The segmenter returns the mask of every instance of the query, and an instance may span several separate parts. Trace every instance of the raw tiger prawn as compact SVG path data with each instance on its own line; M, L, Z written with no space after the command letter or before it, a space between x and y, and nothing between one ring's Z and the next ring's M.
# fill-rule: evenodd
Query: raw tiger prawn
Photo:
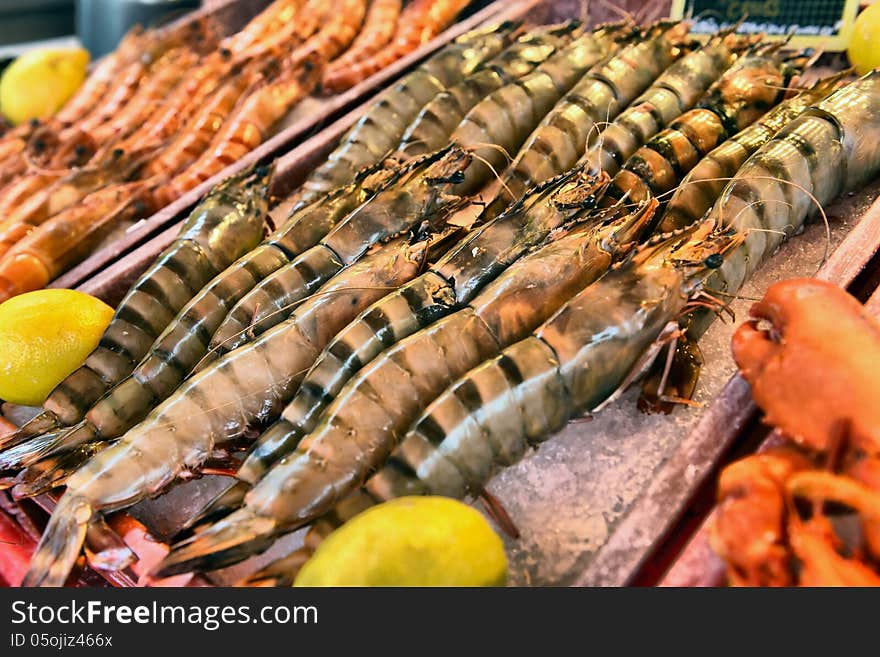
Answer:
M524 254L582 212L592 209L607 183L607 176L586 176L581 167L533 189L503 216L472 232L418 277L376 302L336 336L320 356L304 380L293 400L285 409L280 420L260 437L235 475L244 482L255 483L273 463L293 450L302 437L314 429L325 408L336 398L348 380L379 353L468 304L480 290Z
M490 171L479 160L485 158L487 148L481 144L491 143L506 148L516 148L543 111L547 111L554 101L592 62L601 57L602 45L591 33L580 37L541 64L531 73L501 88L476 105L465 117L451 137L451 143L467 150L472 159L467 167L455 174L461 179L454 181L453 191L457 196L465 196L474 191L474 185L481 186ZM294 274L296 284L298 275L293 272L291 264L284 269L264 280L243 298L229 314L229 318L218 331L215 346L228 343L235 333L239 336L229 345L234 348L248 338L284 319L284 310L293 300L287 292L289 287L284 278ZM515 118L512 127L489 119L493 112L502 111ZM525 106L530 106L532 111L521 111ZM512 103L521 103L517 110Z
M285 223L256 248L242 255L201 287L190 285L193 295L171 310L178 313L156 331L156 335L137 346L125 344L131 356L127 364L116 360L111 368L96 365L97 377L88 372L75 372L48 399L45 406L47 413L40 414L20 431L20 437L31 437L54 429L59 426L70 426L79 422L104 393L131 374L141 359L150 352L154 342L157 350L179 352L206 347L191 347L201 340L201 328L210 336L235 303L258 282L319 242L338 222L388 184L395 182L400 172L396 166L385 163L359 174L355 181L325 198L292 213ZM39 452L48 453L45 443L49 439L52 451L59 443L57 435L47 437L28 447L19 448L18 460L27 454L29 459ZM25 477L35 476L42 480L42 472L30 472ZM65 462L64 471L77 457L71 456ZM257 204L260 214L265 214L265 204ZM87 457L91 452L84 449L78 458ZM243 238L241 245L243 250L251 243ZM213 202L205 201L206 207L212 208ZM269 188L262 187L263 199Z
M876 101L876 71L856 82L847 86L801 112L770 140L765 142L739 169L707 214L717 224L742 230L747 237L743 246L730 256L713 276L707 288L714 294L727 295L736 293L743 282L781 243L784 238L799 231L808 213L817 211L839 193L862 185L871 175L874 155L868 151L861 153L861 160L851 160L847 167L840 154L841 144L848 144L858 139L854 134L870 134L875 127L868 119L859 128L854 127L858 104L867 105ZM645 379L640 406L646 410L672 410L664 397L686 400L695 388L700 366L696 342L711 322L709 314L697 311L681 320L686 329L679 337L670 366L661 368L659 361L653 374ZM848 131L837 135L829 134L828 126L807 118L827 106L831 106L830 116L847 118ZM824 95L840 82L832 77L827 84L821 83L809 94ZM775 122L796 107L783 108L781 115L770 119ZM674 383L667 386L664 381L674 372ZM841 165L848 178L841 180ZM734 156L740 147L736 144L731 150Z
M221 324L211 341L211 349L220 353L236 348L249 339L282 321L295 307L295 303L302 297L305 282L311 278L322 279L326 265L318 265L325 260L321 255L319 260L311 263L306 260L295 260L285 265L259 283L238 302ZM439 177L425 179L438 181L442 185L452 185L460 179L464 169L471 161L471 154L453 147L422 157L423 161L436 161L439 156L442 161L461 163L449 167L448 172ZM376 228L370 224L369 213L360 213L334 229L327 237L331 239L334 232L356 234L363 232L368 235ZM360 245L346 254L350 246L328 244L336 258L328 271L336 269L341 263L350 264L362 255ZM409 199L404 199L403 203L390 205L390 211L402 213L418 211L416 206L409 206ZM440 199L440 204L460 207L466 202L460 197L450 194ZM397 230L404 228L412 218L404 218L393 220L403 222ZM360 244L360 238L343 237L355 244ZM372 244L371 236L364 246Z
M153 148L119 155L109 165L47 174L35 173L19 179L4 203L7 207L12 206L0 225L0 257L15 249L17 243L33 231L63 211L74 207L90 194L109 184L131 181L144 158L153 153ZM84 214L84 220L88 221L90 215Z
M221 360L205 371L225 371L229 358L250 362L252 367L278 349L284 349L289 376L280 383L267 384L263 390L254 388L246 394L263 400L262 411L241 422L235 420L237 408L223 408L213 411L218 416L227 415L226 426L234 428L228 438L233 439L251 422L265 423L277 416L278 406L286 401L322 347L336 331L362 309L386 291L416 276L426 261L444 249L447 240L460 229L451 226L436 233L415 236L416 243L402 237L382 245L359 261L332 278L301 303L288 321L265 334L261 339ZM84 460L106 446L106 442L93 441L80 445L56 458L46 459L24 473L16 485L15 494L29 494L57 485ZM208 389L217 384L219 373L214 372L198 390ZM230 467L231 461L220 464L225 468Z
M756 45L750 52L744 55L714 83L699 101L696 108L686 112L671 123L670 127L657 134L635 152L624 164L612 180L605 202L610 204L625 196L634 201L661 195L675 188L679 181L700 159L726 139L758 119L783 99L792 77L798 73L807 61L802 54L784 55L779 52L780 43Z
M750 319L735 332L732 343L734 358L764 414L763 422L777 429L776 445L727 466L719 477L718 504L710 529L710 543L727 564L728 581L733 585L812 586L880 585L877 563L880 556L880 448L880 416L876 402L880 352L880 325L865 306L832 283L810 279L793 279L774 284L750 310Z
M497 158L498 152L480 145L490 143L515 149L537 120L591 64L601 58L602 46L597 44L597 38L597 34L585 34L524 77L490 95L471 110L452 136L453 143L472 145L486 159ZM320 400L309 398L302 415L312 422L351 375L366 364L392 340L401 339L420 326L418 322L409 322L397 327L392 335L381 339L373 328L376 316L382 318L381 326L388 311L373 308L369 315L352 324L325 351L306 380L303 390L321 390ZM456 250L458 260L438 263L448 270L436 269L440 274L427 274L401 290L411 297L407 307L434 308L430 316L435 318L451 311L462 300L459 295L473 294L477 288L523 252L514 250L509 254L497 249L513 235L505 232L515 224L508 219L488 231L486 247L474 243L469 247L487 255L481 263L485 269L478 273L476 269L454 270L460 266L469 267L467 253ZM274 313L282 304L265 292L268 281L239 303L214 338L217 344L229 343L233 347L247 340L261 318L281 321ZM465 180L456 186L457 192L468 193L481 185L490 169L476 161L467 170ZM499 112L514 117L515 131L490 118ZM514 110L516 101L536 105L529 114ZM350 350L357 358L344 357L344 366L334 351ZM401 292L376 305L400 303ZM509 258L492 263L490 256L502 253ZM505 237L503 242L492 244L496 231ZM525 248L536 242L521 242L518 246ZM447 296L449 288L458 289ZM475 170L474 164L480 164L481 169ZM579 75L572 75L572 69L576 69Z
M374 244L427 221L429 226L442 223L447 215L461 206L464 201L447 193L456 172L467 165L470 156L457 149L450 148L418 160L399 172L397 178L351 214L316 245L292 260L290 268L285 272L288 277L299 277L299 284L290 286L291 299L298 302L311 295L348 265L354 263ZM24 445L7 455L0 455L0 467L15 467L31 463L35 458L60 450L66 450L99 440L108 440L122 435L146 416L149 411L172 393L205 354L212 328L225 314L226 306L212 304L212 313L205 315L199 312L202 308L190 302L181 312L187 321L180 321L180 317L165 330L131 374L107 392L85 415L85 419L51 440L48 447L35 440L41 450L31 454Z
M349 67L363 59L367 58L376 53L392 39L402 7L402 0L372 0L365 18L363 27L349 48L339 57L335 59L325 72L321 87L330 90L339 86L339 78L347 78Z
M852 72L846 71L817 81L813 86L800 92L792 98L781 103L751 125L745 128L707 154L683 179L666 205L658 230L665 233L683 227L700 219L713 205L729 179L733 177L748 157L769 140L781 129L806 109L831 94Z
M803 217L791 219L800 212L816 212L835 195L825 196L827 185L839 185L839 172L823 165L834 162L840 145L818 142L822 134L810 135L806 142L797 132L788 138L794 143L802 143L805 149L818 149L800 155L804 160L783 152L787 147L775 139L816 110L803 106L796 96L791 106L781 108L779 115L770 117L770 126L781 127L779 122L793 113L799 118L789 122L782 132L767 133L766 127L751 136L765 144L739 168L709 213L719 224L739 227L749 236L745 245L714 275L709 287L713 294L733 295L754 269L776 249L784 238L797 232L804 221ZM640 406L646 410L671 411L671 405L663 402L663 398L671 396L677 401L689 399L696 386L700 364L696 342L712 320L705 312L696 311L681 322L686 331L679 337L670 366L655 365L654 372L644 380ZM687 221L688 212L706 202L697 192L686 197L675 205L675 213L664 219L669 224ZM730 159L745 158L741 151L746 147L737 142L706 164L711 176ZM807 91L804 104L819 100L840 84L840 76L834 76ZM871 102L871 79L864 78L858 83L864 91L859 97ZM813 107L821 107L839 97L840 91L820 101ZM862 162L855 162L851 173L863 171ZM809 207L792 208L795 199ZM847 85L848 94L855 94L853 85ZM871 124L867 121L863 129L871 132ZM771 158L764 169L761 161ZM848 180L846 189L854 188Z
M357 61L347 63L344 67L331 68L323 83L328 92L337 93L346 89L376 73L431 39L442 31L468 3L468 0L413 0L402 10L396 31L390 43L371 55Z
M404 158L420 155L439 149L447 144L450 136L467 113L484 98L494 91L531 71L571 40L573 33L579 26L578 22L572 21L562 25L529 31L495 57L479 66L476 71L457 84L439 93L423 107L406 129L396 150Z
M467 305L388 348L349 382L327 409L314 431L296 447L297 428L283 417L261 437L242 469L252 478L257 462L264 468L280 456L296 448L279 467L291 473L295 468L304 474L300 484L291 485L303 499L311 497L309 508L320 506L319 495L331 495L324 505L337 501L387 457L422 407L462 374L528 334L578 291L601 276L611 264L632 248L651 219L656 201L634 208L619 206L593 217L588 209L576 213L568 226L556 232L551 242L516 261ZM329 468L322 454L336 453ZM336 479L337 473L345 473L345 482ZM401 380L409 381L411 385L393 385ZM265 476L276 476L273 467ZM373 395L372 390L383 390L379 396ZM356 441L357 447L344 445Z

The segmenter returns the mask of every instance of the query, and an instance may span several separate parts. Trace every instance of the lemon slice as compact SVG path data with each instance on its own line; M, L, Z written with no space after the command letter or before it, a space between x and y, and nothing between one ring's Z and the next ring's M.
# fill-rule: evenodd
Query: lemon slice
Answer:
M0 304L0 398L14 403L33 406L41 404L58 383L80 366L97 345L113 314L113 309L94 297L78 291L61 289L47 289L19 295Z

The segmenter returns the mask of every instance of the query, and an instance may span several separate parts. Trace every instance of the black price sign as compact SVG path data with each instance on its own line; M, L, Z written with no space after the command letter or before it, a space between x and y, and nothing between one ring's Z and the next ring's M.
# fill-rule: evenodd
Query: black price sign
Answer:
M713 34L720 29L734 24L745 17L741 32L748 33L764 33L771 37L782 38L790 33L795 35L791 41L793 47L813 46L831 50L846 50L858 6L858 0L672 0L672 18L693 17L693 34Z

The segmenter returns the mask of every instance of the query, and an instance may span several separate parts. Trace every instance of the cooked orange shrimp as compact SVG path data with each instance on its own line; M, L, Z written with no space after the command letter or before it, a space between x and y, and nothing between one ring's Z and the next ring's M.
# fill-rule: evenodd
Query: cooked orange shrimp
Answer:
M361 31L348 50L327 68L322 83L322 88L328 91L338 91L344 89L346 84L339 82L348 78L350 67L378 52L382 47L389 43L395 31L402 4L401 0L372 0Z
M108 186L90 195L81 203L58 215L16 243L0 260L0 302L21 293L42 288L58 275L84 258L88 253L110 230L121 222L145 211L143 204L145 198L146 184L141 182Z
M277 122L298 102L314 88L320 76L320 57L312 54L298 67L289 66L274 80L259 87L242 101L214 138L207 150L194 162L183 171L156 190L156 197L161 205L167 204L235 162L263 142Z
M339 70L324 89L336 93L351 87L381 70L434 37L448 25L463 8L468 4L467 0L415 0L403 9L394 38L389 44L369 58L351 64L344 70Z

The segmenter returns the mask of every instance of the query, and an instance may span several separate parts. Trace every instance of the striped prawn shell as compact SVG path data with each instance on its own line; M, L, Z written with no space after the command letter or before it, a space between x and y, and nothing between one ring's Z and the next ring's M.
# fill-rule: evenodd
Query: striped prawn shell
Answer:
M257 244L263 233L269 175L259 175L248 181L249 173L232 178L220 185L193 210L176 239L138 280L121 302L97 347L82 365L56 387L44 404L44 408L55 415L63 425L75 424L108 388L130 373L174 316L204 284L236 258Z
M336 225L386 186L394 184L403 170L391 161L380 163L361 171L350 184L335 190L310 204L291 211L284 223L255 249L244 255L202 289L193 301L193 311L206 316L208 309L216 309L215 319L205 324L206 332L213 336L237 303L264 280L320 243ZM229 350L222 338L211 342L209 346ZM181 320L186 324L185 313L181 313Z
M608 53L618 49L612 34L601 31L586 33L559 50L528 74L497 90L474 106L456 128L450 138L452 142L475 151L475 160L466 173L465 180L455 188L456 193L465 195L475 193L492 178L493 172L500 173L507 164L507 155L517 152L541 121L588 70L607 57ZM521 196L531 184L519 189Z
M275 31L291 21L297 14L303 0L275 0L250 20L241 30L224 38L219 44L221 48L236 52L242 51L264 39Z
M297 451L269 471L248 495L247 503L259 515L270 515L282 526L302 524L330 509L338 501L359 487L370 473L382 465L420 410L456 379L509 344L523 338L575 294L606 271L615 255L605 245L606 231L589 222L575 227L571 232L517 261L468 305L390 347L352 379L326 411L315 431L303 439ZM620 237L632 243L637 232ZM635 225L645 226L643 217Z
M398 144L407 125L416 116L423 106L439 93L462 80L482 62L494 56L510 43L517 26L509 22L488 30L481 30L463 35L447 46L379 97L365 112L357 122L342 138L339 145L330 155L325 163L313 171L295 195L295 207L303 206L351 180L360 169L374 164L383 158Z
M722 226L734 229L744 235L744 244L716 271L710 286L734 294L743 283L779 246L786 238L798 232L807 217L816 215L819 211L817 204L824 206L840 193L858 188L876 176L880 170L880 71L876 70L842 88L803 112L749 158L728 184L708 214L709 218Z
M624 47L609 59L598 63L604 57L598 57L590 64L591 68L569 85L568 93L556 104L561 94L553 98L554 106L548 107L540 114L544 117L530 134L503 178L503 185L498 198L487 208L486 218L496 217L508 202L518 197L529 187L569 169L584 155L585 147L597 138L599 125L611 119L640 93L647 89L657 76L676 59L681 50L664 33ZM496 115L486 114L494 119Z
M163 204L169 203L241 159L270 136L272 130L288 111L310 93L319 80L321 61L320 55L313 53L295 66L285 63L287 67L274 79L266 81L247 93L238 103L216 133L211 136L211 141L196 160L177 172L171 180L160 185L155 193Z
M347 234L343 221L320 243L308 249L288 263L284 252L266 244L254 257L248 256L212 281L184 308L151 347L148 353L129 376L115 386L87 412L83 430L105 439L121 435L145 417L147 413L171 394L199 363L209 350L213 334L225 319L235 301L246 296L242 290L258 287L278 271L295 271L300 277L301 287L297 287L302 299L315 292L347 263L342 245L353 246L342 237ZM408 213L389 213L385 211L375 213L381 217L414 217L414 208ZM365 231L370 221L349 218ZM425 158L416 169L420 170L439 158ZM359 208L366 216L368 204Z
M743 56L714 83L699 101L696 108L687 111L635 152L626 162L614 178L608 191L607 202L611 203L626 196L635 201L645 200L649 195L658 196L674 189L680 180L704 157L726 139L752 123L783 99L793 70L778 53L751 52Z
M729 180L755 151L767 142L781 129L807 108L829 95L841 83L841 75L835 75L820 81L810 88L802 91L794 97L781 103L756 122L739 132L706 155L682 180L669 202L658 228L659 232L666 232L689 225L698 220L709 210Z
M364 296L361 287L391 285L418 270L429 242L410 245L404 240L396 240L374 256L372 266L353 267L326 289L332 294L318 295L300 308L289 320L242 349L228 355L188 380L143 420L124 433L118 442L98 453L73 474L67 483L72 495L87 498L95 509L124 506L159 492L186 468L195 468L208 457L213 447L240 436L251 423L270 421L280 410L287 396L291 395L308 365L345 316L340 310L354 313L358 306L368 303L369 295Z
M372 187L374 177L365 172L352 183L321 200L291 213L285 224L253 250L247 250L254 242L242 239L218 241L224 245L239 245L243 254L218 272L211 269L204 282L192 284L193 292L180 298L185 301L170 312L177 311L170 321L157 323L162 326L154 335L141 336L123 324L124 336L139 340L135 356L127 363L115 360L102 366L105 370L115 362L115 374L110 370L98 376L79 370L72 375L77 380L54 403L68 405L75 404L63 423L71 424L82 419L108 389L120 383L133 372L143 358L148 357L153 373L171 368L189 371L209 348L209 341L232 307L262 280L320 241L335 224L370 197L381 185ZM125 381L125 388L144 401L128 406L128 393L111 391L102 401L102 407L92 413L87 429L93 435L117 435L121 428L148 411L152 396L136 394L140 379ZM258 194L263 204L268 197L268 187ZM119 416L127 407L130 411L125 418ZM183 288L176 284L173 290L179 293ZM166 367L161 366L162 360L170 361ZM137 284L131 294L139 294ZM394 179L392 171L385 180ZM180 368L173 362L180 358ZM185 248L180 257L187 256Z
M398 181L389 184L337 225L316 245L260 282L237 303L217 331L212 345L224 351L235 348L249 339L285 319L297 303L337 272L361 258L372 246L403 231L418 230L423 221L432 226L442 225L449 214L462 206L464 200L446 192L470 161L470 155L456 148L447 148L416 159L402 169Z
M481 65L461 82L438 94L422 108L418 115L406 129L397 150L405 157L417 156L444 147L455 129L468 112L481 100L498 89L529 73L570 40L574 29L579 25L575 21L550 29L540 29L527 33L495 57Z

